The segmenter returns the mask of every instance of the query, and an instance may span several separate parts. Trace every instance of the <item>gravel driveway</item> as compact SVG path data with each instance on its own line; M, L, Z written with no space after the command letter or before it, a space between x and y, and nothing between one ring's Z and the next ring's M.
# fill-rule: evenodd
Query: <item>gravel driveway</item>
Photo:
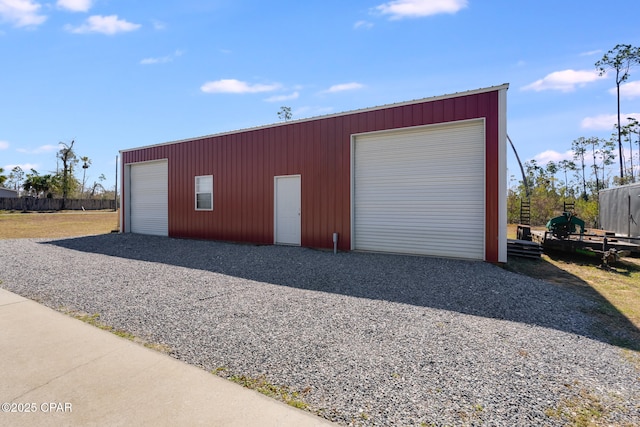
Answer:
M590 334L595 320L588 315L596 303L567 290L484 263L432 258L356 253L334 253L295 247L240 245L127 234L114 234L62 240L0 240L0 286L53 307L100 314L100 321L150 341L167 345L173 357L225 376L263 377L270 383L301 392L311 411L344 425L481 425L504 426L564 425L583 411L594 410L604 425L640 425L640 355L597 340Z

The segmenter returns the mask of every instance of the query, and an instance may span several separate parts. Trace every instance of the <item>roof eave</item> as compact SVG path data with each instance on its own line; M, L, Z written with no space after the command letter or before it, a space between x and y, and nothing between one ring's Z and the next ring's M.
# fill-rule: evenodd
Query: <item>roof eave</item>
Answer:
M508 82L500 85L461 92L457 92L453 93L407 101L354 110L331 114L275 123L253 127L240 129L178 140L121 150L118 152L123 153L161 146L185 143L210 138L217 137L244 132L260 130L294 124L327 119L373 111L427 102L432 102L444 99L448 99L496 91L507 90L509 86Z

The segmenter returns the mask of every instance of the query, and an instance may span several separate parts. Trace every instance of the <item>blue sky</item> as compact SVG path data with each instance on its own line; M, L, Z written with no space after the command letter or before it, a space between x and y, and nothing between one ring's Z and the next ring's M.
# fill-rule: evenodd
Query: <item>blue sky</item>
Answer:
M94 163L87 171L89 183L105 173L109 189L115 183L115 160L118 150L279 122L277 113L282 105L291 106L294 120L508 83L508 132L523 160L536 158L540 163L570 157L571 142L580 136L610 137L617 112L613 75L598 76L593 64L618 43L640 46L640 3L636 0L601 1L405 0L298 1L218 0L143 1L139 0L0 0L0 166L7 171L16 165L43 173L55 172L57 144L75 139L77 154L90 157ZM640 67L636 68L623 88L622 116L640 116ZM519 170L512 152L508 154L509 174L519 178Z

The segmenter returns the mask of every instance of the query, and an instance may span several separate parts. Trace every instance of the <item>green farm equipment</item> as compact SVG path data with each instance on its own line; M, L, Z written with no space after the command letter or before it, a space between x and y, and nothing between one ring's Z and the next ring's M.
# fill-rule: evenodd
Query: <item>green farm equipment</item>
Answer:
M582 236L586 231L585 226L585 222L570 212L563 212L562 215L551 219L547 222L546 227L551 233L555 237L559 239L568 239L570 235L575 234L577 230L577 227L580 227L580 235Z

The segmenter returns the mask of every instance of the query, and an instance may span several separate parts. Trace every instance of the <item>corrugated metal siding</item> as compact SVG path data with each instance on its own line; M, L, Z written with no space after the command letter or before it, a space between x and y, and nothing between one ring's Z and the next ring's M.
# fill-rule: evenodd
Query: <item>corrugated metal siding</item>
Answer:
M599 191L599 217L601 222L601 226L604 230L613 231L617 234L633 237L640 237L640 183L637 183Z
M484 258L484 160L484 128L482 120L393 132L385 132L356 136L354 144L354 249L459 257L480 260Z
M131 232L143 234L168 236L168 163L164 161L131 165L130 178L131 185L130 192L130 210Z
M7 198L17 198L18 196L18 191L4 188L0 188L0 197Z
M215 239L269 244L273 242L273 176L301 174L302 178L302 246L325 248L332 248L332 232L339 232L339 250L351 249L350 201L350 153L351 135L382 130L486 117L486 157L495 155L498 149L498 91L494 90L446 99L439 99L312 120L280 124L269 127L138 149L122 152L123 164L167 158L169 162L169 236ZM499 192L497 174L488 170L486 181L487 200L485 210L487 237L485 258L489 261L497 261L497 239L490 238L488 234L498 234L497 205L492 198ZM195 211L193 207L194 175L214 175L214 211ZM487 167L496 167L491 159L487 158Z

